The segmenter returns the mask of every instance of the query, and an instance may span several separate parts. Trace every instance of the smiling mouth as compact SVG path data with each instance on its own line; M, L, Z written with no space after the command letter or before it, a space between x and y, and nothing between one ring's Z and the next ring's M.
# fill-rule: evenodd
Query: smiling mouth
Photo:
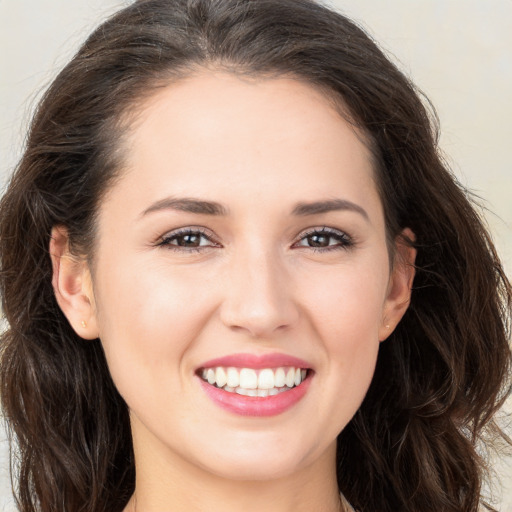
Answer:
M244 396L257 397L265 397L272 396L289 391L295 387L299 386L308 376L310 370L306 368L294 367L265 368L259 369L216 366L218 367L200 368L197 373L202 380L215 387L223 390L227 392Z

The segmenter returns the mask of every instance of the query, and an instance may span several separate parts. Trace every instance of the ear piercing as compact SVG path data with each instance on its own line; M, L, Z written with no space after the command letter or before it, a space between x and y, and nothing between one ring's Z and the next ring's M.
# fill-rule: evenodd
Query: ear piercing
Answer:
M81 326L85 329L87 327L87 323L83 320L81 322Z

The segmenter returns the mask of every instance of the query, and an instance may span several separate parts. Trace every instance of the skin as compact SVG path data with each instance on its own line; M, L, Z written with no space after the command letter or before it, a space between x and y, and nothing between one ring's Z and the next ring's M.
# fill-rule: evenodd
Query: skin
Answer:
M300 81L289 78L247 80L223 72L202 71L157 91L139 110L125 149L125 169L100 206L94 270L69 252L65 227L55 227L50 248L54 266L54 288L59 304L78 334L87 340L100 337L114 381L130 410L137 474L136 491L126 510L153 511L332 511L340 509L335 468L336 437L357 411L372 380L379 344L392 332L407 308L413 277L414 250L397 242L395 262L390 266L382 205L376 187L370 154L362 139L319 91ZM217 407L203 392L195 372L206 360L241 352L251 354L284 353L307 360L315 374L303 400L279 415L264 418L240 416ZM198 214L163 206L168 198L194 198L219 203L226 211L224 215ZM302 216L293 213L296 204L340 199L356 206ZM200 229L198 248L183 247L184 239L173 235L180 228ZM317 233L327 227L331 233Z

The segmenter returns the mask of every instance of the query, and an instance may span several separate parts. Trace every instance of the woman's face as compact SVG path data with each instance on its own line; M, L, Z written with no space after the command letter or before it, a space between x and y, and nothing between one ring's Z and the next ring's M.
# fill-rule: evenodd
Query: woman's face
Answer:
M97 244L88 328L100 337L115 385L129 406L137 461L164 468L168 461L178 467L191 467L229 478L262 480L316 467L317 475L334 464L336 437L359 408L372 378L380 341L385 339L405 311L412 275L402 264L390 269L382 205L377 190L369 152L359 136L321 93L299 81L284 78L252 80L206 71L157 91L143 106L124 146L126 164L121 178L107 194L99 210Z

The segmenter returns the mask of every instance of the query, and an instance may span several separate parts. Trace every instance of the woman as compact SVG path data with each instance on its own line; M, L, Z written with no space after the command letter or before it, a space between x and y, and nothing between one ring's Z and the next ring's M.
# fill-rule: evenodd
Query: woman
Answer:
M97 511L244 510L477 511L485 464L476 451L490 435L502 434L492 418L503 402L510 375L510 349L506 339L512 293L490 240L475 210L437 155L435 127L412 86L362 31L342 16L308 0L151 0L132 4L101 26L51 85L34 118L25 152L0 208L3 309L9 326L2 340L1 387L4 412L19 444L18 501L21 510Z

